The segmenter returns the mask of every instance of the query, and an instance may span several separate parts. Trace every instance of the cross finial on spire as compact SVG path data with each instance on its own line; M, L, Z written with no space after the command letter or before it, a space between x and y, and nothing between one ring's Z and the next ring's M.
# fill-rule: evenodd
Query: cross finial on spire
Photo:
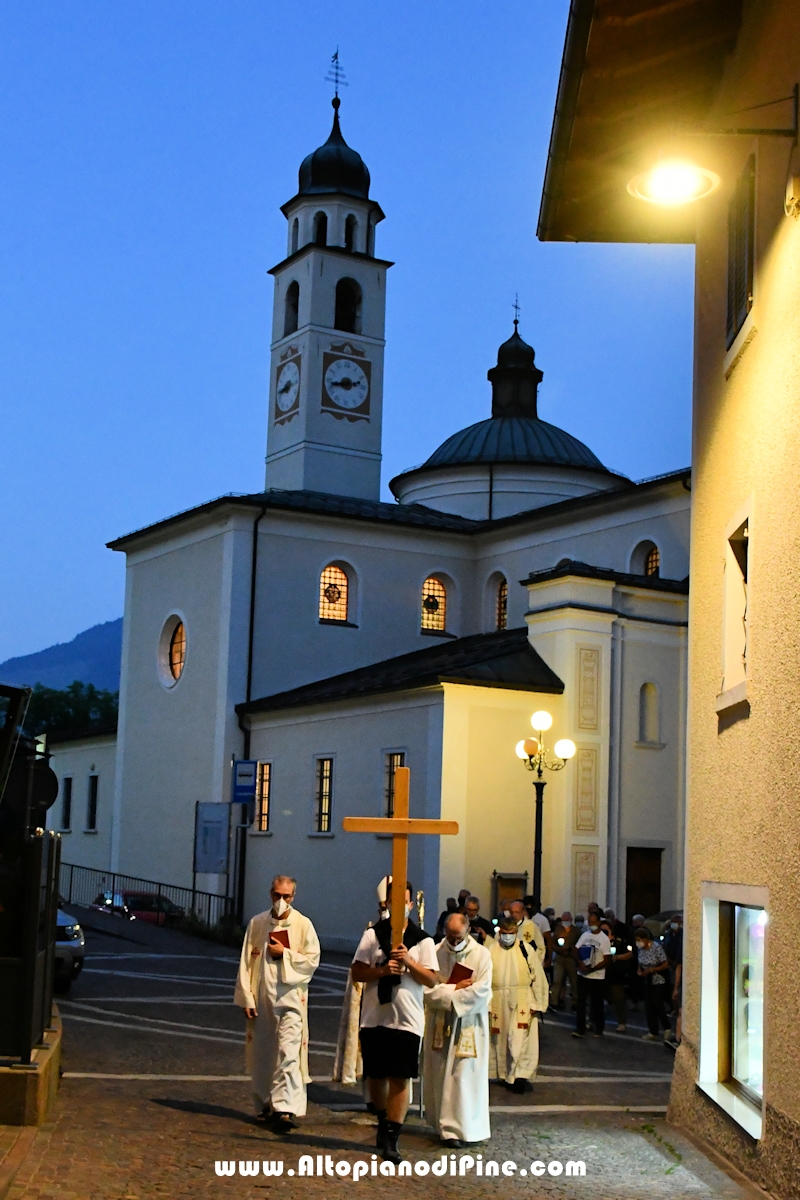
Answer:
M332 102L334 108L338 110L340 104L339 97L339 86L348 86L345 74L339 63L339 50L337 45L336 51L332 57L331 61L331 65L325 79L326 82L333 82L335 89L334 99Z
M514 324L516 333L519 322L520 308L518 301L518 293L515 293L515 301L512 307L515 312Z

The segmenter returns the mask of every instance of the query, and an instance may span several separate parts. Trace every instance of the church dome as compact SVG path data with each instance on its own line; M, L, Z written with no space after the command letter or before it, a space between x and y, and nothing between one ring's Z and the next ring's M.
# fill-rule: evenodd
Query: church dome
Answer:
M306 195L340 193L364 199L369 199L370 174L360 155L347 145L341 132L338 112L340 101L337 96L332 102L334 109L333 126L329 137L324 144L306 157L300 165L298 195Z
M424 463L422 469L436 467L472 464L518 463L560 466L604 472L606 468L587 446L569 433L536 417L505 416L489 418L474 424L448 438ZM519 343L525 347L525 342L515 334ZM515 346L512 352L519 353Z

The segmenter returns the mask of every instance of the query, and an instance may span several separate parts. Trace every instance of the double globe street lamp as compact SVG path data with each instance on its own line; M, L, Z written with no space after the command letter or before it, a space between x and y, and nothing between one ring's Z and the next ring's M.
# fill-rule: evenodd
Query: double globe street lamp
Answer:
M533 877L533 904L536 911L540 909L541 901L542 839L543 817L543 795L546 781L543 777L544 770L557 771L563 769L576 752L576 745L568 738L558 740L553 747L554 758L549 759L543 736L552 727L553 719L549 712L540 709L531 716L531 724L536 736L520 740L515 747L516 755L535 776L533 782L536 794L534 864Z

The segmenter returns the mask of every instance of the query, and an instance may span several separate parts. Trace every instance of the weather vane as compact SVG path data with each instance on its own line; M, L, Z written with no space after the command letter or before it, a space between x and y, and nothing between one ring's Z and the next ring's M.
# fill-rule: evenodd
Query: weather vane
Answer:
M515 327L519 325L520 307L518 301L518 292L515 295L515 301L512 307L515 312L515 316L514 321Z
M349 86L346 80L346 76L340 65L339 58L339 50L337 45L336 51L332 57L331 61L331 65L325 79L326 82L333 82L335 87L335 98L338 99L339 91L339 86Z

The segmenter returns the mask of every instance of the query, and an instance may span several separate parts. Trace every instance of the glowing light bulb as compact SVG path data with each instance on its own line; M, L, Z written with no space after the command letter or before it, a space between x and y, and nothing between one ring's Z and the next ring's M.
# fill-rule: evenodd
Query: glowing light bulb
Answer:
M714 172L685 160L671 159L661 161L649 170L638 175L628 183L627 190L632 196L649 202L667 206L677 206L708 196L719 187L721 180Z
M529 757L525 749L525 738L516 744L515 751L518 758L525 760Z
M538 732L545 732L551 728L553 721L552 715L543 709L534 713L531 718L531 724L534 730Z
M554 751L557 757L566 760L572 759L576 752L576 747L573 741L569 739L561 739L555 743Z

